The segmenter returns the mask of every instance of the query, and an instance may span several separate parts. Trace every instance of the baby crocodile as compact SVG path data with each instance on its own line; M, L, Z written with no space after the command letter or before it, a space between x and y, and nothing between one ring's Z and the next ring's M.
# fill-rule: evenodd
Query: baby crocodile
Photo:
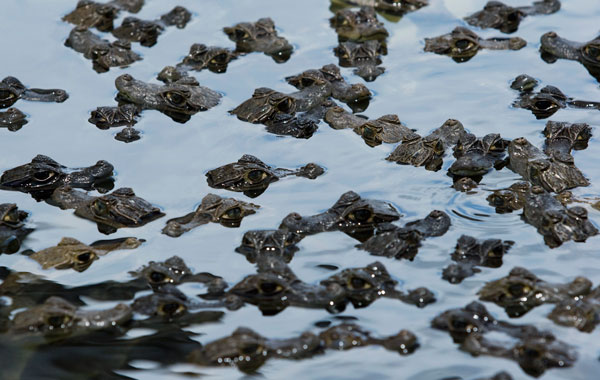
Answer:
M504 158L509 141L501 138L500 134L489 134L478 139L474 134L466 133L460 137L454 148L454 156L458 159L449 167L449 173L455 176L461 177L465 176L467 177L480 176L485 174L493 167L500 165Z
M349 41L345 42L340 42L338 46L333 49L334 53L338 58L340 67L355 67L354 73L368 82L374 81L380 75L385 71L384 67L378 66L382 63L380 55L387 55L387 49L385 45L378 41L374 40L367 41L358 43Z
M255 373L269 358L292 359L296 360L309 358L322 353L327 349L338 350L346 350L371 345L379 345L388 350L397 352L402 355L408 355L415 351L419 346L416 336L408 330L402 330L394 335L381 338L375 338L366 330L355 324L345 323L329 328L321 332L318 336L310 332L306 332L297 337L285 339L267 339L249 328L241 327L235 330L231 335L205 344L200 348L192 352L188 357L189 362L203 366L235 366L241 371L247 373Z
M183 61L177 64L176 67L168 66L163 69L159 75L158 79L166 83L176 80L176 76L185 76L188 70L199 71L207 69L215 73L225 73L229 62L237 58L240 54L229 50L231 49L212 46L206 46L205 44L197 43L191 46L188 55L184 57Z
M454 146L466 132L461 122L454 119L448 119L442 126L436 129L430 134L424 137L417 137L413 139L404 141L394 149L394 151L385 159L400 164L409 164L415 166L425 166L426 170L437 171L441 168L443 162L442 158L445 153L445 147Z
M495 207L495 211L500 214L507 213L522 209L525 203L525 197L531 186L528 182L519 181L504 189L495 190L486 198L490 205L490 206Z
M587 148L589 140L592 136L591 127L585 123L575 123L548 121L543 133L546 138L544 146L544 153L551 157L566 157L570 156L573 149L578 150L582 150Z
M506 322L496 320L486 309L483 305L477 302L473 302L463 308L451 309L444 312L433 319L431 323L433 328L448 331L455 343L460 344L460 349L469 353L474 356L485 355L500 357L516 361L527 374L536 377L541 376L547 369L571 367L577 359L577 355L573 347L559 340L550 331L541 331L532 325L516 325ZM487 338L488 332L502 333L517 340L514 344Z
M448 230L451 224L450 217L442 211L434 210L428 214L425 218L409 222L402 227L385 228L371 237L363 243L356 246L357 248L365 250L373 255L378 256L392 257L398 259L407 259L412 261L417 253L422 241L429 237L435 237L444 235Z
M15 203L4 203L0 205L0 254L4 253L11 254L18 252L21 246L21 242L25 239L27 235L34 231L33 229L25 227L25 220L29 215L26 211L19 210Z
M77 4L76 9L62 18L62 20L82 27L89 28L94 27L103 32L107 32L113 29L113 21L117 18L118 14L122 9L132 13L138 13L144 4L144 0L113 0L107 3L99 3L89 0L80 0Z
M331 10L336 11L341 8L359 6L365 6L372 7L385 18L390 21L395 22L399 21L403 15L417 10L429 4L429 0L332 0Z
M245 202L232 198L223 198L214 194L208 194L202 200L196 211L190 213L184 216L168 220L162 232L172 237L178 237L190 230L204 224L215 222L227 227L239 227L242 220L245 216L254 214L260 206L250 203Z
M329 20L331 25L335 30L338 36L339 41L355 41L378 40L383 41L390 35L383 24L378 20L373 7L362 7L357 11L346 9L338 10L333 17Z
M273 20L269 18L262 18L254 23L246 22L239 23L231 27L226 27L223 29L231 41L236 42L236 53L262 52L272 57L275 62L280 63L286 62L292 54L293 48L285 38L278 36Z
M568 40L561 37L554 32L548 32L541 36L540 40L541 42L540 50L542 59L549 63L553 63L559 59L565 59L577 61L582 64L595 79L600 81L600 37L597 37L590 41L581 43Z
M127 249L134 249L140 246L145 240L132 237L100 241L95 242L88 246L77 240L72 238L65 237L56 246L44 249L40 251L30 253L27 255L36 261L45 269L53 268L58 269L67 269L71 268L79 272L82 272L89 268L94 261L114 250Z
M314 179L323 174L325 169L313 163L310 163L296 170L270 167L257 158L251 155L243 155L237 162L228 164L209 171L206 174L208 185L213 188L222 189L226 189L231 191L242 192L247 196L254 198L263 193L268 187L272 183L277 181L281 178L293 175L310 179Z
M176 6L169 12L161 16L160 19L153 21L147 21L139 19L135 17L126 17L118 28L112 30L112 34L118 39L131 42L138 42L143 46L150 47L155 45L160 34L164 31L165 27L174 25L180 29L184 28L191 18L191 13L185 8L180 6Z
M68 168L60 164L49 157L42 155L38 155L32 159L30 163L22 165L6 171L0 176L0 189L18 191L28 193L35 199L39 201L50 197L55 189L62 186L67 186L89 190L94 189L102 192L106 192L112 189L114 181L113 176L114 166L104 160L98 161L95 165L84 168Z
M99 231L105 234L111 234L117 231L117 229L127 227L140 227L152 221L165 215L161 210L140 197L137 197L131 188L120 188L108 194L101 196L89 196L84 192L75 190L69 187L60 187L53 192L50 203L64 209L75 209L75 215L92 221L96 223Z
M477 267L480 266L492 268L497 268L501 266L503 255L507 253L514 243L513 241L505 241L498 239L493 239L479 240L470 236L462 235L458 240L454 251L451 256L452 260L456 262L443 269L442 278L453 284L461 283L463 279L471 276L480 271Z
M553 86L545 86L538 92L532 91L538 84L537 80L525 74L516 77L510 88L520 91L519 99L512 103L515 108L521 108L530 110L536 117L536 119L543 119L551 116L562 108L595 109L600 109L600 102L587 101L583 100L578 100L568 97L557 88Z
M138 105L143 109L154 109L159 111L170 117L177 122L184 123L188 121L190 117L200 111L205 111L216 106L220 102L221 94L206 87L202 86L193 78L187 77L173 83L162 85L147 83L134 79L130 74L124 74L116 78L115 84L118 91L117 98L119 100Z
M493 302L505 309L508 316L512 318L521 317L537 306L549 303L556 304L565 300L572 300L577 299L590 293L592 286L591 281L584 277L577 277L569 283L561 284L553 283L549 283L537 277L536 275L522 267L514 267L507 276L487 283L478 292L480 300Z
M584 242L590 237L598 234L598 230L591 222L588 218L587 210L583 207L579 206L574 206L568 209L558 200L539 186L534 186L525 196L523 219L528 223L537 228L538 232L544 237L544 242L551 248L559 247L562 243L572 240L579 242Z
M28 88L20 81L16 77L8 76L3 79L0 83L0 109L10 107L20 99L31 101L52 102L61 103L68 99L68 95L65 90L59 89L50 89Z
M92 61L94 70L99 73L107 72L112 67L120 67L122 68L142 59L141 56L131 50L131 43L127 41L121 40L110 42L100 37L84 27L76 27L70 32L69 36L65 42L65 46L69 47L78 52L83 54L85 58Z
M534 185L538 185L549 191L559 193L564 190L574 188L580 186L588 186L589 182L575 165L573 161L573 157L569 155L558 155L548 156L524 138L520 137L511 141L508 148L510 167L513 171L520 175Z
M391 222L397 220L402 216L391 203L385 201L361 198L358 194L352 191L348 191L340 196L333 206L323 213L305 217L295 213L288 214L283 220L279 228L287 230L302 237L328 231L341 231L362 242L371 237L376 230L387 225Z
M497 29L504 33L512 33L516 31L522 19L527 16L543 14L545 15L555 13L560 9L561 5L560 0L543 0L539 1L535 1L532 5L515 7L509 6L499 1L489 1L482 10L464 18L470 25L482 28L492 28Z
M99 107L95 110L91 112L91 115L88 121L103 130L113 127L126 126L120 133L128 129L138 132L131 127L136 124L140 110L138 106L133 104L125 104L114 107L107 106L103 107Z
M519 50L526 46L526 41L519 37L505 38L495 38L483 39L469 29L464 27L457 27L450 33L432 38L425 38L425 51L450 56L456 63L466 62L476 55L478 51L482 49L499 50Z
M240 245L235 251L244 255L249 262L254 263L267 256L275 256L287 263L291 261L295 253L299 249L296 245L303 237L281 228L276 230L252 230L245 232Z
M29 122L26 119L27 116L17 108L10 107L5 111L0 111L0 128L6 128L10 131L13 132L20 129Z
M384 115L376 119L369 120L362 117L349 113L340 107L336 106L329 109L325 115L324 120L334 129L352 128L354 132L358 134L362 137L366 144L372 147L377 146L383 143L396 143L408 140L414 140L420 136L404 125L395 114Z

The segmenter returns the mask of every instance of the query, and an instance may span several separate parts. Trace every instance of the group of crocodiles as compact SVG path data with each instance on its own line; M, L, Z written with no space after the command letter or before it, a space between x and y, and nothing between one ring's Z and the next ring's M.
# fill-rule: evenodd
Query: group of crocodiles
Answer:
M147 359L164 364L186 362L206 366L234 365L244 372L254 372L270 358L303 359L324 353L327 349L344 350L374 344L406 356L420 347L416 336L408 330L382 337L346 320L318 321L319 333L309 331L288 339L270 339L242 326L226 337L202 344L182 327L221 319L224 309L231 311L254 304L266 317L291 307L324 309L335 315L351 304L358 309L384 297L423 308L436 300L433 292L424 287L404 291L379 260L360 268L327 267L337 272L316 283L302 281L288 266L303 239L318 233L340 231L359 241L356 247L374 256L413 260L424 240L446 234L452 219L443 211L433 210L421 219L394 225L403 216L391 202L365 198L348 190L326 211L307 216L290 212L276 228L246 231L237 249L257 270L234 285L211 273L195 273L176 255L162 262L153 261L131 273L132 279L126 282L109 281L71 288L36 275L0 267L0 325L3 371L8 376L38 376L37 369L19 347L37 347L27 355L55 362L65 355L86 358L75 348L88 344L110 347L111 355L96 357L99 375L126 367L131 360ZM423 137L391 114L372 119L356 114L366 109L373 94L363 83L348 84L334 63L284 78L296 91L284 94L269 88L256 88L250 98L229 112L242 121L263 125L268 133L310 139L322 120L334 129L352 128L370 147L382 144L398 144L386 160L438 172L449 147L456 159L448 170L457 191L469 192L492 170L510 169L524 179L507 188L491 191L487 199L499 214L522 210L522 219L536 228L551 249L569 241L582 242L599 233L582 205L566 206L574 202L600 208L594 199L576 199L569 190L590 183L575 165L572 151L585 149L592 134L588 124L548 121L543 132L546 140L540 149L521 137L510 141L495 133L479 137L466 131L461 122L452 119ZM252 52L263 52L279 64L289 60L294 46L278 34L270 17L223 28L236 50L195 43L181 63L163 68L157 78L165 84L146 83L125 73L116 79L118 105L98 107L88 120L101 129L126 126L115 138L129 143L141 137L133 127L143 110L158 110L181 124L219 104L222 94L201 85L189 72L207 69L215 73L225 73L229 62ZM77 216L96 222L100 232L110 234L121 228L142 226L166 215L156 206L135 194L131 188L114 189L114 166L103 160L89 167L69 168L41 154L30 162L4 171L0 178L0 189L27 192L35 199L63 209L73 209ZM476 300L462 308L446 310L431 321L431 327L448 332L461 349L474 355L489 355L514 360L530 376L539 376L550 368L571 366L577 359L575 348L533 325L518 325L496 319ZM118 28L112 23L120 12L138 13L144 0L113 0L104 4L83 0L62 20L76 25L64 44L85 56L98 73L130 65L142 58L132 50L132 42L152 47L166 27L184 28L193 14L179 6L150 22L127 16ZM556 305L547 316L557 324L590 333L600 321L600 289L581 276L568 283L550 283L517 266L507 276L487 283L478 291L479 299L502 306L510 318L520 317L536 306L548 303ZM389 34L377 14L392 20L428 5L428 0L332 0L330 24L340 39L334 50L341 67L353 67L355 74L370 82L384 72L381 56L387 53L386 40ZM0 254L20 253L38 262L43 269L86 271L95 261L115 250L139 248L146 240L132 237L84 243L68 236L41 251L21 250L21 244L34 230L27 223L28 213L11 203L0 204ZM272 183L290 175L315 180L326 170L314 162L292 169L274 167L249 154L205 173L209 187L243 193L252 199L261 195ZM161 232L174 238L210 222L238 228L244 217L260 212L261 205L208 193L194 212L168 220ZM454 285L482 270L477 267L497 268L515 242L491 238L483 240L464 235L459 238L441 277ZM448 55L458 63L470 60L480 49L521 49L527 42L519 37L483 39L466 27L457 27L450 33L425 40L425 51ZM600 108L600 103L570 98L550 84L536 92L539 80L520 74L510 85L519 95L513 106L531 111L539 119L549 117L562 108ZM523 17L558 12L559 0L544 0L515 8L494 0L464 19L469 25L514 33ZM69 98L65 90L29 88L12 76L0 81L0 118L0 126L15 132L28 122L24 113L11 106L19 100L62 102ZM549 63L561 58L578 61L600 81L600 39L578 44L549 31L541 37L541 57ZM187 296L176 286L188 282L202 284L207 291L194 297ZM124 301L109 309L89 310L83 298L104 301ZM132 328L157 329L155 334L132 339L120 339ZM91 30L111 33L118 39L111 43ZM513 343L502 341L486 332L506 333ZM512 379L508 373L501 372L487 379ZM353 112L337 104L336 100L348 106Z

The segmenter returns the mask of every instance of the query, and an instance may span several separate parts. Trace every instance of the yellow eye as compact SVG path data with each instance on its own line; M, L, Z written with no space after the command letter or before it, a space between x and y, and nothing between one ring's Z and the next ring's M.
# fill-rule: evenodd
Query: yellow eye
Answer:
M13 209L3 216L3 221L5 222L14 224L19 222L19 216L17 211L15 210L17 209Z
M77 261L81 263L87 263L95 258L95 254L91 252L85 252L76 256Z
M43 182L47 181L51 179L55 176L55 173L51 171L45 170L41 170L43 171L38 171L33 174L33 178L37 181L39 182Z
M279 111L285 113L289 113L292 107L292 102L288 97L277 104L277 106L276 106Z
M186 97L180 93L175 91L170 91L165 94L165 96L166 100L172 105L176 107L183 107L186 103Z
M369 282L364 279L360 277L352 276L348 281L348 285L350 289L355 290L359 290L368 289L372 287L372 286Z
M459 52L462 52L467 51L474 47L475 45L473 42L467 39L461 39L456 41L455 41L454 45L457 50L458 48Z
M247 173L246 178L250 183L254 184L259 183L269 176L268 175L267 173L261 170L251 170L251 171Z
M159 314L163 315L172 316L180 314L184 312L185 312L186 308L184 305L176 302L169 302L171 303L166 303L159 306Z
M536 100L534 104L534 107L540 110L549 110L557 107L556 103L546 99L542 99L540 100Z
M253 343L245 343L239 347L239 351L241 355L246 356L257 354L259 354L263 351L263 347L259 344Z
M169 282L173 282L172 281L169 277L162 273L157 271L152 271L148 277L151 283L160 284Z
M517 297L522 297L527 295L530 293L532 289L527 285L519 283L515 283L517 284L512 284L508 286L508 291L512 296Z
M70 320L71 322L71 317L66 315L55 315L53 316L49 316L46 320L46 324L51 328L59 328L64 327L69 324Z
M237 39L242 40L247 38L251 36L244 30L242 29L235 29L235 35Z
M364 223L369 221L373 214L371 210L367 209L358 209L348 214L346 217L352 221L360 223Z
M242 211L240 207L235 207L226 211L221 217L221 218L226 219L240 219L242 216Z
M261 293L268 295L274 295L283 291L283 287L279 284L275 282L261 282L259 285L259 289Z
M100 200L97 200L93 202L92 206L92 210L95 215L102 217L108 215L109 211L108 206L104 201Z
M589 58L593 60L599 60L600 58L600 47L596 45L587 45L584 49L585 55Z

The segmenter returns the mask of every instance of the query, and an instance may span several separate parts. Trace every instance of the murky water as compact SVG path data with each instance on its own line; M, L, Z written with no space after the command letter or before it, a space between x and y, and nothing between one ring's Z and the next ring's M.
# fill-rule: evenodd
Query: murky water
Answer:
M148 240L139 250L111 252L82 273L55 270L43 271L36 262L19 254L0 256L0 265L37 274L69 286L108 280L128 280L128 272L150 261L179 255L197 272L211 272L234 284L255 269L235 251L245 230L275 228L289 211L308 216L328 209L344 191L353 190L365 197L391 201L404 215L404 222L423 217L436 208L449 213L453 227L442 237L427 239L413 262L374 257L354 248L356 241L338 231L304 238L290 266L303 281L317 282L331 274L316 265L331 264L341 268L361 266L380 259L404 290L426 286L435 292L438 302L423 309L382 298L363 310L350 307L341 315L357 317L357 322L377 335L392 334L405 327L418 335L421 346L413 355L402 357L377 346L332 353L301 361L270 360L256 377L328 379L334 378L437 379L447 376L462 376L469 380L505 369L517 379L527 377L513 361L484 357L476 358L458 350L447 333L430 329L430 320L443 310L463 306L477 298L476 293L484 282L504 276L515 266L524 266L547 281L566 282L581 274L600 284L600 261L597 236L584 244L570 242L552 250L544 245L542 237L516 213L498 215L485 199L491 189L506 187L520 177L507 169L487 174L474 194L457 193L446 173L454 158L446 156L442 170L434 172L384 161L395 145L386 144L370 149L352 130L333 130L323 123L312 138L305 140L269 135L262 126L243 122L226 112L248 98L257 87L269 87L282 92L295 91L283 78L337 61L332 51L338 38L329 25L329 2L321 0L174 0L148 1L137 17L150 20L180 4L194 13L186 29L168 28L153 48L134 46L144 59L127 68L96 74L89 61L63 44L72 26L59 20L76 5L74 0L3 0L0 15L2 77L12 74L31 87L66 89L71 96L64 104L20 102L16 105L29 116L29 123L16 133L0 130L0 167L2 171L30 161L37 154L44 154L69 167L88 166L103 158L116 166L116 187L132 187L138 195L161 207L168 216L136 230L121 229L111 237L134 236ZM509 107L517 94L508 85L515 76L526 73L579 99L600 100L598 84L578 62L561 60L549 65L539 58L539 36L551 30L570 40L587 41L596 36L600 4L589 0L566 0L558 14L525 18L516 34L529 42L521 51L482 51L467 63L457 64L447 57L423 52L424 38L444 34L463 24L462 17L482 8L484 0L431 0L431 4L395 23L380 18L390 33L387 56L382 57L386 73L366 85L375 95L365 114L371 118L395 112L407 126L425 135L451 117L460 120L468 130L478 136L496 132L509 139L523 136L540 147L545 120L536 120L529 111ZM200 83L224 94L221 104L181 125L157 111L145 111L136 127L143 132L142 139L128 145L112 139L118 128L103 132L87 122L91 109L115 103L114 78L128 72L137 79L156 82L155 76L164 66L178 63L194 42L233 48L222 27L269 16L295 49L291 59L283 65L258 52L232 62L225 74L193 73ZM314 181L292 177L276 183L252 202L262 205L258 213L245 219L237 230L210 223L174 239L160 233L166 219L191 212L208 192L245 199L244 195L211 189L204 180L206 171L238 159L244 153L253 154L272 166L293 168L313 161L325 167L328 173ZM333 318L328 312L290 307L274 317L263 317L257 308L249 306L226 314L221 322L190 327L203 343L229 334L240 326L247 326L268 337L293 337L307 330L319 331L313 323ZM94 224L17 192L1 191L0 203L13 202L29 213L34 232L23 247L38 250L54 245L65 235L87 243L104 238ZM440 278L460 234L515 240L515 244L499 269L482 268L482 272L454 286ZM545 305L512 322L533 324L576 346L580 357L572 368L547 371L541 379L592 379L600 369L598 332L584 333L555 325L545 317L553 305ZM144 379L179 378L187 371L219 378L244 377L236 368L203 368L183 364L161 369L150 362L135 363L142 370L118 371L123 375ZM580 197L600 194L600 168L597 164L597 139L591 139L589 149L575 152L575 161L593 184L572 191ZM597 134L599 111L563 109L550 120L589 123ZM486 302L486 306L498 319L508 319L503 309ZM350 83L364 82L349 69L341 70ZM482 37L501 36L498 30L476 30ZM599 221L600 213L590 208L590 219ZM108 306L112 303L89 302L91 308ZM509 0L508 5L523 5L527 0ZM199 290L190 285L182 288L194 295ZM131 338L145 332L130 331Z

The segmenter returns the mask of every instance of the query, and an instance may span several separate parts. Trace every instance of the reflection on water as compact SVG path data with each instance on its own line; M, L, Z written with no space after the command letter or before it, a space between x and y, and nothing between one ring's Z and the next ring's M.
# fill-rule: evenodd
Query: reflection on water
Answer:
M62 103L20 102L16 104L29 120L16 133L0 127L0 171L15 168L41 153L72 169L105 159L115 167L115 188L131 187L168 216L136 229L121 229L110 238L133 236L147 240L139 249L111 252L80 273L70 270L44 270L32 259L19 254L0 256L1 266L42 276L52 289L88 289L79 295L62 291L91 310L114 308L113 298L97 298L85 285L114 281L134 282L128 273L151 261L162 261L174 255L182 257L195 273L208 272L220 276L231 286L256 270L236 249L247 230L275 229L289 212L312 216L325 211L344 193L352 189L362 197L389 201L404 215L396 224L423 218L432 210L444 210L453 224L445 235L426 239L413 261L379 258L403 292L423 285L434 291L437 302L421 310L385 297L363 309L348 308L343 315L377 336L388 336L407 328L417 335L421 347L405 358L375 345L299 361L271 360L258 371L267 378L388 378L437 379L454 376L477 379L505 369L518 379L524 376L516 362L461 353L446 333L430 329L430 319L447 309L461 307L477 298L476 293L485 282L505 276L514 266L523 266L549 282L569 282L576 276L587 276L595 285L600 283L600 264L593 236L585 244L569 242L550 250L533 227L520 220L520 211L498 215L486 199L492 190L508 187L520 177L508 169L490 171L471 192L457 192L447 171L455 160L448 148L439 172L385 161L397 144L384 144L371 148L351 130L333 130L323 121L310 139L274 136L260 126L239 120L228 112L249 99L257 88L266 87L287 94L293 92L284 78L339 61L333 52L340 42L328 22L332 15L328 1L258 0L254 1L184 0L150 1L134 16L151 21L180 4L193 13L185 29L165 28L154 47L132 46L143 60L98 74L83 55L63 45L73 27L60 19L74 8L76 1L3 1L1 19L4 76L12 75L31 87L67 90L69 98ZM374 96L364 114L369 120L396 113L403 124L425 137L450 118L460 120L468 131L478 137L497 132L505 139L524 138L541 148L546 120L538 120L528 111L511 107L516 93L509 87L514 78L525 73L578 99L599 100L598 81L578 62L561 59L549 64L540 58L540 37L550 30L571 41L588 41L596 35L600 5L584 0L563 1L561 11L550 15L525 17L514 34L528 42L521 50L482 50L469 61L458 64L445 56L424 52L424 39L442 35L467 24L461 19L482 8L486 0L431 0L429 5L400 17L378 17L388 31L386 54L379 56L386 71L368 83L346 66L340 71L348 83L364 83ZM221 320L165 332L130 330L123 339L112 336L75 337L50 350L48 342L33 342L39 350L6 354L4 362L18 363L17 373L26 378L38 378L49 366L85 376L109 360L121 376L136 378L186 378L187 373L202 373L224 378L240 378L237 369L200 367L175 363L194 347L226 336L243 325L268 338L290 338L309 330L317 335L333 317L326 310L289 307L275 316L264 317L256 307L245 307L224 314ZM250 53L228 62L227 70L188 71L189 76L223 96L218 106L191 116L185 124L177 123L154 110L144 110L135 126L142 138L127 145L112 138L120 129L98 129L87 120L99 106L117 106L115 79L123 74L158 86L157 76L163 68L183 61L193 44L236 49L222 28L269 17L274 21L278 35L288 40L294 51L284 63L261 53ZM227 228L212 222L174 239L161 233L166 220L193 211L208 193L231 197L228 190L210 188L205 173L235 160L248 153L280 168L297 168L311 161L326 169L326 173L313 181L294 177L279 181L253 201L261 205L260 212L244 220L240 228ZM318 283L340 269L369 265L375 258L355 247L355 239L335 230L303 238L289 266L306 283ZM69 236L85 243L103 239L95 224L18 192L0 191L0 203L15 203L30 214L28 227L35 227L21 248L40 251ZM441 279L460 235L516 241L500 268L485 268L456 286ZM597 370L600 344L593 335L557 326L545 317L550 310L542 305L517 321L553 331L557 338L576 346L580 357L572 368L547 371L541 379L586 379ZM592 137L588 149L573 152L575 162L592 185L572 190L575 197L593 199L600 191L600 170L595 163L596 138ZM549 120L588 123L595 134L600 115L596 109L564 108ZM189 297L206 292L202 284L189 283L181 289ZM483 38L503 36L497 29L472 29ZM486 307L498 319L508 319L503 309L487 302ZM599 221L600 212L584 204L592 221ZM115 42L113 35L94 30L102 38ZM523 5L531 1L509 0L508 5ZM129 358L138 369L128 368L122 358ZM121 12L115 24L119 26L128 13ZM238 193L235 197L250 203L250 198ZM144 360L162 363L159 369Z

